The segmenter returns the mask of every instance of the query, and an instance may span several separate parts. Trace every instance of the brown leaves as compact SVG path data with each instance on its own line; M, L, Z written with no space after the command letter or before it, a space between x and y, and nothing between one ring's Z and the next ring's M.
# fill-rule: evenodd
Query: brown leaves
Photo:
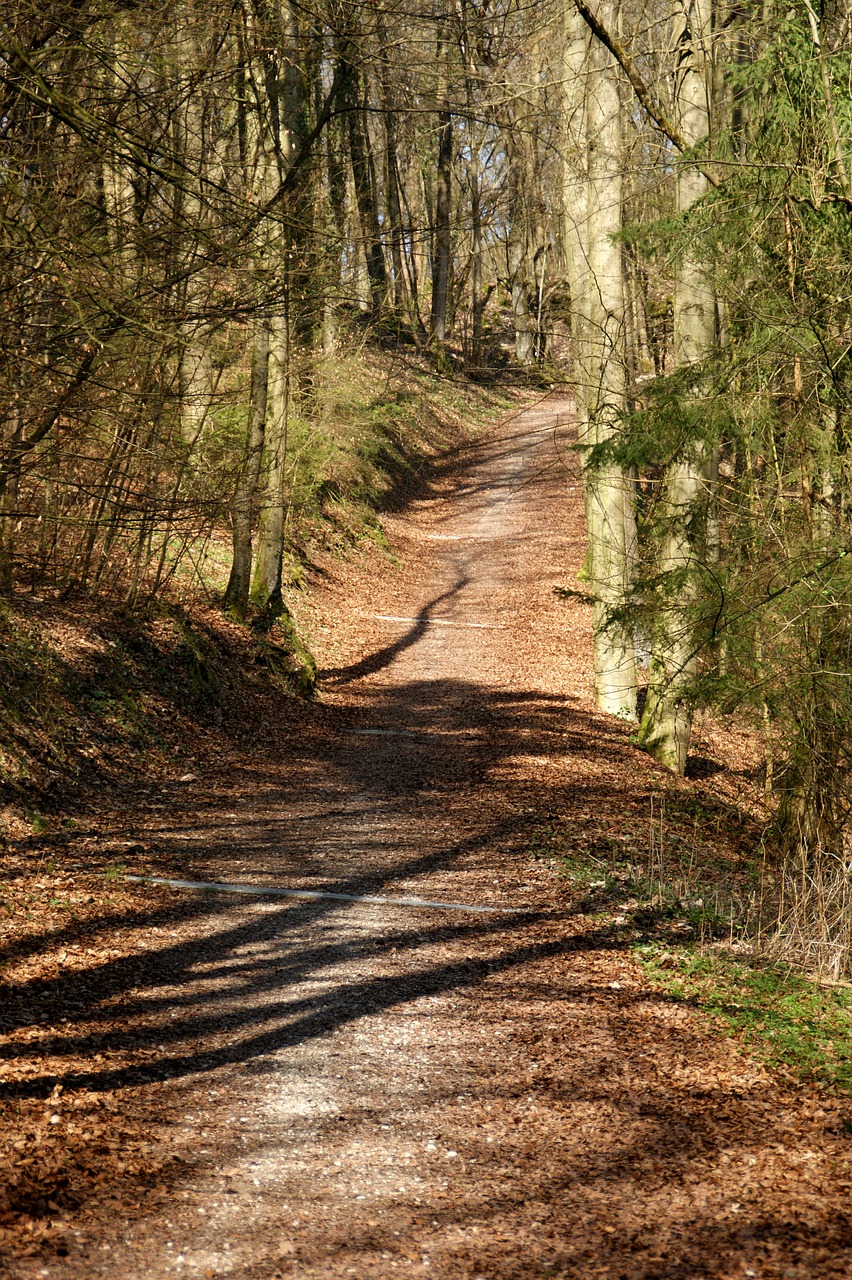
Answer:
M387 661L331 689L335 702L289 738L259 701L245 711L256 744L235 760L193 759L197 784L180 783L190 752L170 768L171 790L139 801L148 849L227 879L348 878L426 896L529 905L539 914L477 924L402 914L290 915L283 931L268 907L192 915L198 901L43 869L15 894L6 1043L9 1082L51 1095L12 1103L0 1129L0 1162L10 1194L0 1219L6 1238L38 1253L83 1225L99 1246L137 1229L125 1274L161 1270L197 1242L193 1274L363 1275L503 1280L674 1275L831 1275L848 1268L848 1148L840 1116L710 1037L686 1010L645 989L620 937L593 915L568 916L565 885L548 861L552 840L609 861L612 843L647 839L648 797L662 786L654 765L633 751L626 727L597 717L589 696L588 620L581 606L559 603L551 590L562 562L564 474L542 468L549 491L516 485L523 526L508 552L484 525L475 486L453 542L407 538L402 567L390 574L378 551L359 566L330 560L325 597L308 606L327 611L327 664L350 673L384 652ZM456 589L458 545L475 548L477 622L491 608L510 624L502 631L433 629L388 658L393 636L372 612L416 617L424 601ZM438 491L412 523L444 539L449 513ZM334 731L339 724L404 728L412 737L354 739ZM99 1089L49 1089L51 1075L93 1075ZM98 849L120 848L104 807ZM580 496L567 517L573 547L582 518ZM162 1090L149 1079L171 1065L176 1077ZM537 541L529 559L518 551L528 531ZM499 456L482 474L500 480Z
M18 1101L6 1109L6 1118L14 1123L0 1127L0 1249L17 1257L34 1256L45 1251L61 1254L68 1249L60 1224L71 1214L77 1221L81 1213L90 1213L102 1196L115 1196L127 1183L153 1176L163 1166L150 1158L150 1144L145 1133L125 1116L117 1122L113 1099L84 1092L66 1094L57 1086L48 1103ZM160 1184L164 1197L170 1192L167 1184Z

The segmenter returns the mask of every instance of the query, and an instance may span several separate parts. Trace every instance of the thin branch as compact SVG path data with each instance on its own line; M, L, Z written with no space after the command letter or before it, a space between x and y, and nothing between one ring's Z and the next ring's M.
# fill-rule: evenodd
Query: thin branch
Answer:
M672 144L684 155L691 153L693 149L672 121L637 70L633 61L624 47L606 28L583 0L574 0L575 7L595 36L599 39L615 58L628 78L642 107ZM694 161L696 166L713 188L718 189L720 185L715 176L700 162Z

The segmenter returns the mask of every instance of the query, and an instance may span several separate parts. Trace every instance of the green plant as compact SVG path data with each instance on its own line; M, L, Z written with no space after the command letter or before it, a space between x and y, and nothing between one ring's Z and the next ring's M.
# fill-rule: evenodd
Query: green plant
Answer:
M42 834L48 829L49 823L47 818L35 809L24 809L24 816L26 820L32 828L34 834Z
M789 1068L802 1078L816 1080L845 1091L852 1089L852 987L825 987L788 968L740 958L721 949L701 949L692 944L675 947L654 943L637 945L633 950L653 984L676 1000L683 1001L715 1020L770 1065Z

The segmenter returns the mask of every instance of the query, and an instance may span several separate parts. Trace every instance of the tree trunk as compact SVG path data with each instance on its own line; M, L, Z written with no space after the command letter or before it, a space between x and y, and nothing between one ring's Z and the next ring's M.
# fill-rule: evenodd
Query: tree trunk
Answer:
M133 170L129 164L113 152L104 155L101 170L106 227L110 250L111 265L117 270L125 287L135 278L137 265L134 230L136 194L133 183ZM126 37L125 24L119 21L111 41L111 57L107 75L108 91L115 92L121 75L126 73L127 64L133 57L130 41Z
M438 151L435 191L435 250L431 313L432 334L440 342L445 342L447 334L448 301L451 251L451 181L453 146L452 118L448 111L442 110L439 114Z
M178 413L181 437L188 452L192 450L200 438L207 422L214 395L213 378L210 354L211 327L205 315L210 283L203 264L207 248L206 237L210 222L205 192L208 151L205 140L204 109L199 83L201 55L196 17L191 4L181 4L177 11L175 44L177 103L173 121L175 151L183 169L182 181L176 190L177 216L176 232L178 269L181 277L179 304L183 315L178 363Z
M534 179L529 143L512 119L510 126L508 144L510 205L507 247L507 273L515 338L515 358L520 365L533 364L535 355L534 322L530 309L531 294L528 211L532 198Z
M369 305L372 316L377 319L386 305L388 281L378 208L375 170L364 108L364 92L358 66L359 53L348 36L339 42L339 53L345 76L341 98L347 113L349 147L354 191L369 287Z
M425 339L428 333L420 311L420 284L427 255L424 253L422 229L425 220L424 211L426 204L423 193L422 172L418 164L408 168L409 184L400 181L399 189L407 221L405 238L408 246L405 256L411 300L411 315L417 334Z
M618 239L622 221L622 154L620 84L616 61L600 41L594 39L589 46L589 75L586 98L588 301L588 334L584 374L588 428L584 445L602 445L620 431L626 406L624 287L622 252ZM636 704L636 676L631 628L625 621L616 619L613 612L626 603L633 553L633 481L623 467L614 461L588 461L584 469L589 552L586 570L593 602L595 694L599 708L619 716L634 716ZM608 0L600 6L601 19L611 31L617 29L617 0Z
M257 552L250 596L251 602L260 613L272 618L281 611L283 546L286 507L285 476L290 386L290 361L289 320L286 314L273 316L269 328L268 381L268 396L263 454L263 490L257 538Z
M16 409L8 421L7 431L3 431L3 443L6 453L14 455L14 459L0 479L0 593L6 594L12 591L14 583L14 537L17 514L21 465L21 457L15 452L23 433L23 417L20 409Z
M515 335L515 358L520 365L533 364L535 357L534 324L530 309L529 284L527 275L528 257L524 240L524 228L522 223L516 227L513 220L513 226L508 247L508 269L513 320Z
M446 341L451 257L451 186L453 155L453 127L448 92L448 58L444 27L446 17L439 20L437 44L437 63L440 75L438 119L438 146L435 182L431 322L432 336L440 343Z
M588 399L590 324L590 282L588 252L588 176L587 172L586 79L588 73L589 33L585 22L572 5L567 5L565 12L562 113L563 117L562 139L563 157L562 243L570 299L571 370L574 392L579 443L588 444Z
M401 315L404 311L407 300L402 233L402 214L399 185L398 147L397 128L399 112L393 93L393 76L387 28L381 9L376 11L376 31L379 43L379 71L385 138L385 197L388 217L393 275L394 305Z
M244 619L249 601L261 612L273 615L280 609L285 507L285 473L290 390L290 258L293 242L289 216L283 225L271 216L259 220L254 251L254 268L257 311L253 325L250 400L243 464L232 509L233 561L223 605L235 617ZM273 51L269 54L263 29L249 32L244 164L247 183L257 205L269 199L294 162L304 129L305 88L299 60L299 36L294 11L288 7L280 13L281 28L273 34ZM252 527L256 501L263 482L257 538L257 554L252 575Z
M324 324L323 348L326 355L331 355L335 347L337 327L334 302L338 298L343 278L343 256L351 254L347 233L346 196L347 183L346 176L344 130L341 121L332 119L326 131L325 164L325 183L331 217L329 241L333 247L329 255L328 295L325 301L323 319Z
M256 559L250 593L251 604L269 620L282 612L282 579L283 547L286 506L285 477L291 385L291 259L297 230L292 227L293 201L291 196L288 221L279 233L277 253L270 263L274 299L268 326L267 385L266 415L261 470L263 488L258 526ZM300 61L301 48L295 8L288 4L281 12L281 48L278 53L276 113L278 177L283 178L289 172L299 148L304 130L305 84Z
M691 613L695 595L694 574L706 557L706 528L713 460L711 448L695 442L670 464L666 472L662 521L663 533L659 553L659 570L677 585L662 602L655 626L649 686L638 742L660 762L682 775L685 770L693 720L687 690L696 670L696 635ZM712 0L696 0L688 5L677 0L676 27L680 57L675 103L676 120L681 133L690 146L697 146L709 137L712 83ZM715 339L715 301L706 263L697 253L686 252L676 270L674 292L674 358L676 369L700 366L711 353ZM710 183L697 165L686 162L679 165L677 176L677 207L681 216L706 194Z
M246 445L246 454L237 487L232 513L233 558L230 576L224 599L224 608L239 621L244 620L248 603L252 565L252 531L254 506L261 470L267 411L269 354L269 322L264 316L258 316L254 322L248 431Z
M470 188L471 212L471 249L472 261L471 284L471 360L474 368L481 368L483 361L483 258L480 161L479 156L479 140L475 132L475 120L469 115L468 125L471 141Z

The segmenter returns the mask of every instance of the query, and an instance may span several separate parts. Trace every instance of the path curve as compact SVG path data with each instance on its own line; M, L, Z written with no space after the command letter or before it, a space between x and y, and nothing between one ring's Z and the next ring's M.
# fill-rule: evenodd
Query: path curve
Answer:
M182 815L149 813L143 835L191 876L524 908L520 917L476 916L336 901L212 900L182 929L152 937L152 968L119 1003L125 1025L162 1027L164 1129L152 1137L181 1153L187 1175L157 1210L117 1206L115 1240L108 1252L73 1255L48 1273L150 1280L168 1275L323 1280L343 1276L496 1280L847 1275L849 1226L837 1180L846 1147L797 1112L795 1136L788 1117L802 1102L729 1046L714 1042L686 1010L648 991L613 929L572 912L554 868L530 856L531 832L570 806L581 848L584 819L605 809L617 834L620 815L645 803L657 769L630 746L627 726L597 715L589 697L591 650L586 609L558 598L553 587L573 580L582 554L582 505L568 398L555 395L437 465L427 494L386 523L396 567L377 550L356 570L330 570L308 618L323 662L323 698L338 710L343 728L305 736L281 765L260 751L205 784L204 797Z

